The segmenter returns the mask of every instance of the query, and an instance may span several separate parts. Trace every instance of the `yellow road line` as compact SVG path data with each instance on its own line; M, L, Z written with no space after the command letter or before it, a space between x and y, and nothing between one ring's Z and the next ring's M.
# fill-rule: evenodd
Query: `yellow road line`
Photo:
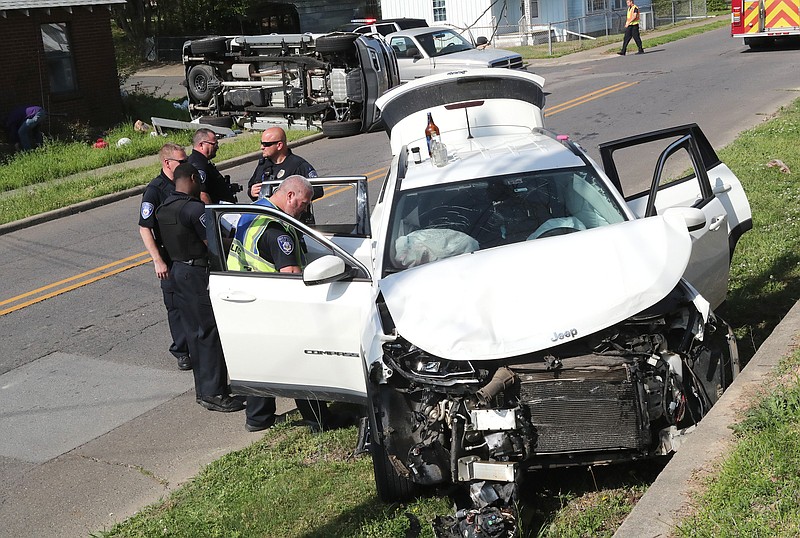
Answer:
M611 86L594 91L561 104L555 106L545 111L544 116L548 117L574 107L628 88L638 83L638 81L631 82L624 82L615 84Z

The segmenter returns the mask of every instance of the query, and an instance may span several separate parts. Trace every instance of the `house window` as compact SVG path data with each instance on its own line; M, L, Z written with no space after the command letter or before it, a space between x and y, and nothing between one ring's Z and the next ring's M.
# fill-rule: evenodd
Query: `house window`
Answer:
M539 1L537 0L531 0L530 3L530 17L531 19L535 19L539 17Z
M63 93L77 90L74 62L66 23L50 23L41 25L41 31L48 74L50 90L53 93Z
M434 22L446 21L447 18L445 0L433 0L433 18Z
M587 0L587 13L601 12L606 10L606 0Z
M613 0L613 8L614 10L618 10L627 9L627 6L625 0Z

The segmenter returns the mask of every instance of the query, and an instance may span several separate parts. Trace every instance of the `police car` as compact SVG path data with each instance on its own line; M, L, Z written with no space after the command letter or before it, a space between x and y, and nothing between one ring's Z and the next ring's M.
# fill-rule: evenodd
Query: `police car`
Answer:
M384 501L406 499L424 487L460 482L477 498L503 497L524 470L631 460L669 453L709 410L740 371L732 331L714 311L725 301L731 257L740 236L751 228L750 207L739 180L719 159L698 125L679 126L600 145L602 168L577 144L544 128L544 79L533 74L502 69L484 69L425 77L390 91L378 100L394 157L371 215L364 177L314 180L326 186L326 198L314 203L318 226L313 229L279 212L251 206L220 206L208 210L218 224L230 213L267 213L302 232L308 249L302 276L227 271L224 226L211 227L210 246L215 255L209 286L234 392L358 402L367 406L377 490ZM625 182L623 154L660 146L645 181ZM432 162L424 132L430 112L446 153ZM349 199L339 216L319 203L334 195Z

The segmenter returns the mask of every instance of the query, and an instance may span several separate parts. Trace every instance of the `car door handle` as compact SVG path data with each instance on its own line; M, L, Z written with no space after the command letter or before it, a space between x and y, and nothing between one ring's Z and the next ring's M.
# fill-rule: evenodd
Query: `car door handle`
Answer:
M709 231L715 231L721 227L727 215L723 214L712 218L709 227Z
M714 187L712 191L713 194L721 194L730 191L733 187L729 184L719 184Z
M252 302L256 300L255 296L239 291L234 291L220 294L220 298L225 301L231 302L240 303Z

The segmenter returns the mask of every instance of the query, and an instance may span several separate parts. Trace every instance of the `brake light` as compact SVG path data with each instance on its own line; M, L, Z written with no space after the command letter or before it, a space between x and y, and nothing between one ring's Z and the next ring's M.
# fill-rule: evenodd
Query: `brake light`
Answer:
M742 26L742 21L741 15L742 9L741 0L733 0L732 3L732 21L731 19L732 26Z

